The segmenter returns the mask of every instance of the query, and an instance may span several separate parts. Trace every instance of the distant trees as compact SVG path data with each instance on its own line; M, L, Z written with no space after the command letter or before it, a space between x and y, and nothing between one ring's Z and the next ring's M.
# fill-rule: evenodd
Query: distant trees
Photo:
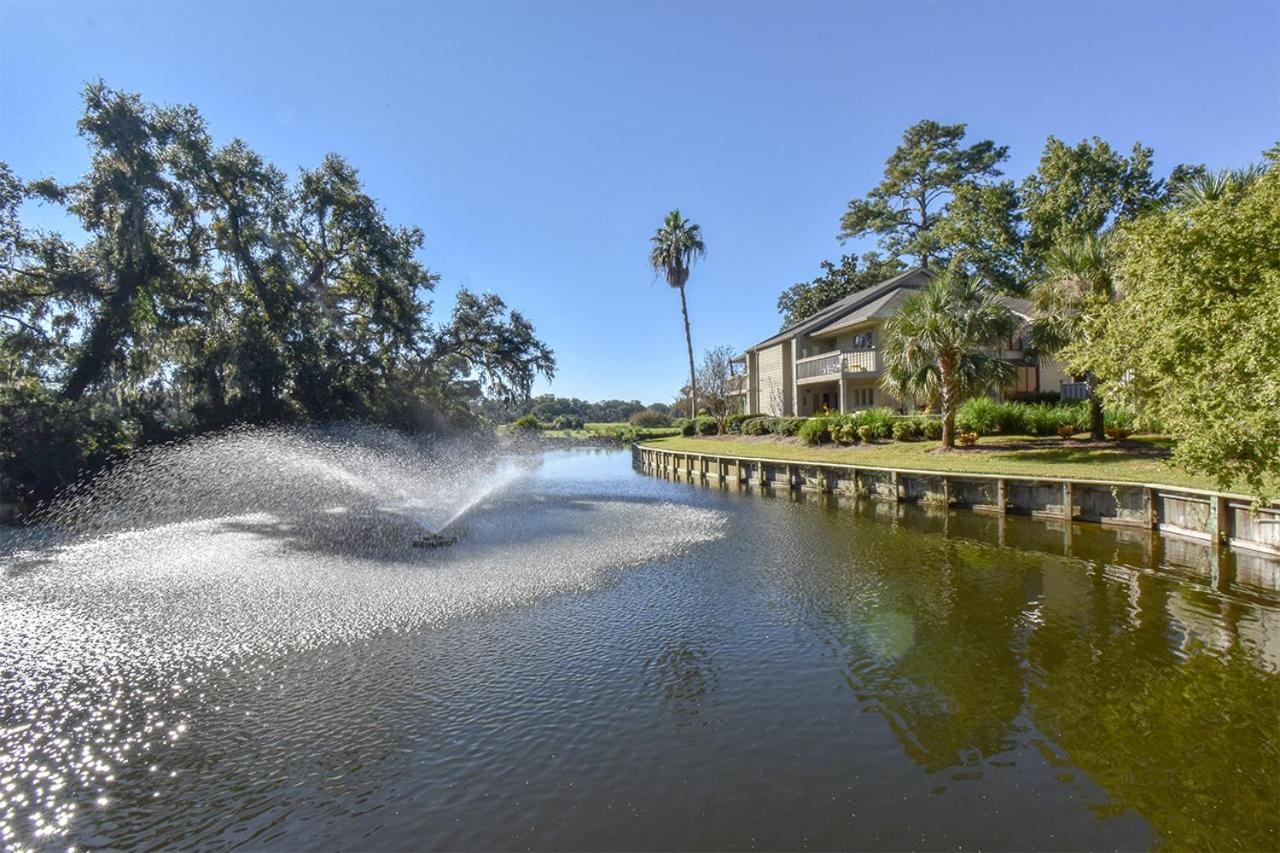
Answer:
M1002 343L1014 330L1014 317L991 289L953 265L932 280L924 291L910 297L886 323L883 346L883 384L900 396L939 401L943 424L942 449L955 448L955 411L967 396L1010 385L1017 374L1013 365L997 356Z
M656 230L650 241L650 264L656 273L663 276L669 286L679 291L687 348L690 380L689 417L696 417L697 383L685 289L692 264L706 255L700 226L682 217L678 209L672 209L665 218L661 227Z
M553 376L555 358L527 320L496 296L462 292L449 318L435 322L427 298L438 277L418 260L424 237L419 229L393 225L362 187L356 169L335 154L292 179L237 140L216 146L195 107L159 107L99 82L86 87L79 131L91 150L90 170L75 182L23 181L0 163L0 425L7 431L0 452L5 491L47 497L65 477L14 473L19 458L54 453L70 472L140 443L244 421L319 420L354 417L411 429L431 429L468 420L482 397L526 398L537 375ZM87 236L76 240L24 226L20 210L27 201L58 205Z

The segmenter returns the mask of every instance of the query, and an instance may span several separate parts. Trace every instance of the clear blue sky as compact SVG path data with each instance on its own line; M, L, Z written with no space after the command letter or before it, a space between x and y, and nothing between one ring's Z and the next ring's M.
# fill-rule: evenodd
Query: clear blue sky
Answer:
M822 259L838 257L837 222L848 200L872 187L903 129L921 118L968 123L971 136L1010 145L1009 174L1020 177L1033 167L1048 133L1073 141L1096 134L1126 149L1137 139L1154 147L1161 172L1184 160L1224 167L1253 161L1280 137L1280 3L1134 3L550 4L58 3L26 4L0 0L0 155L23 177L75 178L88 160L74 129L83 82L99 77L153 101L195 103L220 141L238 135L282 168L314 165L330 150L348 157L394 222L421 225L428 237L423 259L443 277L436 310L447 308L458 286L495 291L528 315L557 353L560 371L550 390L566 396L670 401L683 379L685 355L677 298L646 267L647 238L674 205L704 227L709 255L691 278L689 296L695 347L748 345L777 329L776 296L787 284L814 276Z

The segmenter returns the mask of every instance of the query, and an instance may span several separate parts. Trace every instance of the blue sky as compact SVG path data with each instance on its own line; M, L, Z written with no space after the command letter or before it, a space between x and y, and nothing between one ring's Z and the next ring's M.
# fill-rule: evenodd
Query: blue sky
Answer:
M834 236L845 204L874 185L903 128L922 118L968 123L970 135L1011 146L1007 173L1019 177L1033 168L1047 134L1073 141L1096 134L1127 150L1136 139L1153 146L1161 173L1180 161L1226 167L1250 162L1280 137L1280 2L692 4L165 3L28 4L0 0L0 157L24 177L75 178L88 160L74 129L83 82L100 77L155 102L197 104L219 141L238 135L282 168L314 165L330 150L348 157L394 222L420 225L428 236L423 258L443 279L435 301L441 314L459 286L497 292L529 316L557 353L560 371L550 390L566 396L670 401L686 370L678 299L646 266L647 238L674 205L703 226L709 255L692 277L688 292L695 348L748 345L777 329L776 297L786 285L815 276L820 261L871 245L840 245Z

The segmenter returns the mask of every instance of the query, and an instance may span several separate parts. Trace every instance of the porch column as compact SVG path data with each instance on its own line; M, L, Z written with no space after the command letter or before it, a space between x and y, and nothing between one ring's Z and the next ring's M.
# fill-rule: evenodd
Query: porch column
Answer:
M846 384L842 376L837 380L838 384L838 393L839 407L838 411L842 414L846 413L846 391L845 386Z

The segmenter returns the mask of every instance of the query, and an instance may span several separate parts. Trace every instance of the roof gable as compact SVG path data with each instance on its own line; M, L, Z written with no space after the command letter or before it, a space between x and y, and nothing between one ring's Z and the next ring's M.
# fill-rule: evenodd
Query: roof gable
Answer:
M848 295L802 321L784 329L767 339L747 348L748 352L771 346L799 335L810 334L826 329L850 325L844 319L875 303L879 303L904 289L916 289L924 286L933 275L930 271L916 266L896 276Z

